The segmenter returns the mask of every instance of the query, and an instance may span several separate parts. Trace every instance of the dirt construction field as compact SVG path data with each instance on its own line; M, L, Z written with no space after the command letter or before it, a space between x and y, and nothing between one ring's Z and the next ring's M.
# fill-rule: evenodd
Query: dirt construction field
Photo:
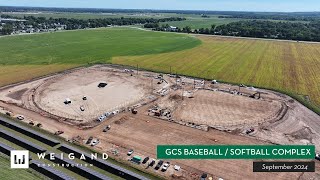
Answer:
M58 116L65 117L72 119L87 121L95 119L107 112L111 112L136 103L151 92L150 83L146 83L145 79L141 78L137 78L128 73L109 70L111 69L103 69L90 68L84 69L51 79L47 81L37 88L35 96L35 101L39 107L46 111ZM107 87L100 88L98 87L99 83L107 83ZM63 104L67 97L70 99L71 103L67 105ZM88 100L83 100L84 95ZM80 107L83 107L84 111L81 111Z
M208 145L231 144L314 144L318 152L320 149L320 117L291 98L282 94L267 90L243 87L240 92L229 91L238 87L219 83L213 85L209 82L195 86L190 78L177 78L167 75L161 75L145 71L129 73L123 69L106 66L94 66L89 68L81 68L29 82L22 83L6 87L0 88L0 113L11 112L13 117L21 114L26 118L22 121L27 122L42 123L42 128L52 133L63 131L62 137L83 145L89 137L99 138L100 142L96 147L90 147L101 152L106 152L112 157L119 161L129 164L141 170L169 179L177 179L172 176L179 176L183 179L199 179L203 172L216 179L221 178L228 179L319 179L320 165L316 162L316 173L252 173L252 160L170 160L171 165L167 172L156 171L152 168L147 168L143 165L135 165L129 162L127 153L129 149L134 149L134 155L156 159L156 145L177 144L204 144ZM122 106L124 110L100 123L95 120L101 113L116 108L121 109ZM197 129L196 125L206 125L210 128L205 131ZM103 81L109 84L104 88L97 88L98 84ZM261 98L250 98L249 95L261 92ZM63 104L66 97L71 99L72 103L68 105ZM66 121L66 118L74 116L80 118L73 121ZM181 166L181 171L176 171L172 168L175 164ZM76 122L81 119L88 121L85 126ZM112 127L108 132L102 132L108 124ZM245 133L248 128L254 128L254 132L249 134ZM138 114L133 114L128 107L137 109ZM170 116L161 116L166 111L172 112ZM156 113L150 110L157 106ZM85 108L84 112L80 111L80 106ZM84 103L83 96L87 97ZM159 117L155 115L159 112Z
M263 101L240 96L236 95L233 95L221 92L214 92L206 90L200 90L194 93L194 99L186 98L184 102L178 108L175 112L174 116L179 119L184 120L198 124L204 124L208 125L212 127L219 126L230 126L249 123L254 123L263 122L269 119L274 116L275 113L281 109L281 103L277 101Z

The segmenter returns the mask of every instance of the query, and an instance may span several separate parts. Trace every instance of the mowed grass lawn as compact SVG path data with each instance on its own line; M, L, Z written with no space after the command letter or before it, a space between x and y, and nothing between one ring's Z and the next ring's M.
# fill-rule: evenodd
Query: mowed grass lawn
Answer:
M17 36L0 37L0 86L29 79L47 74L56 72L87 64L102 63L107 63L111 62L111 58L117 56L128 56L163 53L167 52L178 51L195 47L202 42L194 37L190 37L183 35L169 34L165 33L149 32L131 28L103 28L98 29L71 31L52 33Z
M38 180L45 179L44 177L33 171L29 169L11 169L10 166L10 161L9 157L4 157L4 156L0 154L0 179L3 180L15 180L19 179L24 180Z
M202 40L203 44L195 48L178 52L166 53L155 55L150 55L130 57L126 56L113 58L113 63L131 65L133 66L137 64L141 67L153 70L169 72L170 66L172 66L172 70L182 74L212 79L216 79L234 83L241 83L284 91L289 93L307 95L311 97L311 101L319 107L320 103L320 44L312 44L292 42L287 42L256 40L219 37L199 36L197 37Z

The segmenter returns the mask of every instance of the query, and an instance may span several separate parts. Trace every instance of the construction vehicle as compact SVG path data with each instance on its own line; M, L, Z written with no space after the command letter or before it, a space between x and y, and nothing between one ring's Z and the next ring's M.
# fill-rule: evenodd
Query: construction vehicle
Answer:
M93 138L94 137L90 136L86 143L86 144L90 144L92 142Z
M135 109L132 109L132 114L137 114L139 112Z
M134 152L134 150L132 149L130 149L127 154L129 156L131 156Z
M164 162L161 160L160 160L154 169L157 170L159 170L161 166L162 166Z
M91 143L90 145L93 146L95 146L100 143L100 140L98 139L94 139Z
M148 167L152 167L155 163L155 159L151 159L153 160L148 164Z
M178 171L182 168L178 165L175 165L174 168L174 170Z
M168 162L164 163L164 164L161 170L163 172L167 171L168 167L169 169L170 163L171 162Z
M150 158L149 157L145 157L143 161L142 160L142 164L146 164Z
M250 98L259 99L261 98L261 94L262 93L258 92L254 94L249 96ZM255 96L258 95L258 97Z
M109 125L107 126L103 129L103 132L106 132L110 130L111 128L111 126Z
M58 131L53 134L55 135L60 135L64 133L64 131Z
M24 116L20 115L18 115L17 118L19 120L24 120Z
M251 129L246 130L246 134L250 134L254 132L254 128L249 128Z

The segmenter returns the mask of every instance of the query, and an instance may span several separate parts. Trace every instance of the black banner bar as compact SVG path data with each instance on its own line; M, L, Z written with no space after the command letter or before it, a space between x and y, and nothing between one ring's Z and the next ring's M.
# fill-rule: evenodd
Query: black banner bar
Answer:
M311 162L253 162L253 172L315 172L315 162L313 161Z

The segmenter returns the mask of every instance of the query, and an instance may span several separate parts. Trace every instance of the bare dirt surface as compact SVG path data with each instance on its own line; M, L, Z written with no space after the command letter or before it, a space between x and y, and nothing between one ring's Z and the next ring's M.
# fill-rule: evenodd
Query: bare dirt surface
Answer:
M83 69L47 81L38 88L37 89L35 95L35 103L44 110L58 116L84 121L90 121L107 112L111 112L131 105L137 102L150 93L150 85L149 80L147 83L145 78L141 77L138 78L130 75L132 73L127 73L107 68L99 67L90 67L92 68ZM98 88L99 83L106 82L107 86L103 88ZM65 106L64 102L68 98L73 102L70 104ZM84 107L84 111L80 111L80 107ZM85 96L87 100L81 99Z
M224 84L212 84L208 82L202 85L199 80L195 85L193 80L189 78L174 78L164 75L165 83L156 78L158 74L147 72L140 72L138 76L125 73L115 73L118 69L102 66L95 66L90 68L77 70L70 73L64 73L11 87L0 89L0 112L4 113L9 111L15 116L24 114L26 124L31 121L42 124L44 129L52 133L59 131L65 131L61 136L69 140L79 136L85 140L91 136L100 139L100 143L93 148L102 152L106 152L112 157L121 162L129 164L139 169L170 179L175 179L172 175L180 176L184 179L199 179L202 173L208 173L212 178L238 179L319 179L320 165L316 162L316 173L252 173L252 160L170 160L171 165L167 172L156 171L152 168L146 169L146 165L134 165L129 162L126 154L129 149L134 149L134 155L145 157L156 158L156 146L163 144L283 144L314 144L317 150L320 151L320 117L290 97L272 91L243 87L238 94L235 90L240 87ZM53 109L66 96L73 99L81 98L82 94L86 94L90 98L96 98L97 103L104 98L115 106L121 103L123 99L137 97L145 99L152 94L157 98L147 101L140 101L134 105L139 112L135 115L128 111L113 116L100 123L91 121L95 126L83 127L79 124L65 121L63 117L52 116L38 108L36 103L50 102ZM170 109L173 115L171 119L156 118L147 111L153 106L159 106ZM207 132L171 122L175 119L178 120L182 119L186 121L210 126ZM110 82L112 97L107 93L96 93L97 79L102 79ZM244 132L248 127L252 127L256 130L247 136ZM258 92L262 93L260 99L247 97ZM182 169L178 172L172 168L175 164L180 165ZM101 132L107 125L111 125L111 129L107 132ZM65 111L61 106L55 110L61 112ZM100 116L92 111L88 111L94 116ZM38 95L39 102L34 102ZM103 110L108 108L106 103ZM128 89L122 91L117 88ZM83 145L85 141L79 141ZM40 96L34 92L39 92ZM136 83L135 79L139 79Z
M206 90L199 90L194 93L194 98L185 98L185 99L175 112L174 116L178 119L185 120L198 124L204 124L208 125L212 127L219 126L233 126L242 124L263 122L267 120L275 114L281 107L281 103L277 101L263 101L245 97L226 93L222 92L213 92Z

